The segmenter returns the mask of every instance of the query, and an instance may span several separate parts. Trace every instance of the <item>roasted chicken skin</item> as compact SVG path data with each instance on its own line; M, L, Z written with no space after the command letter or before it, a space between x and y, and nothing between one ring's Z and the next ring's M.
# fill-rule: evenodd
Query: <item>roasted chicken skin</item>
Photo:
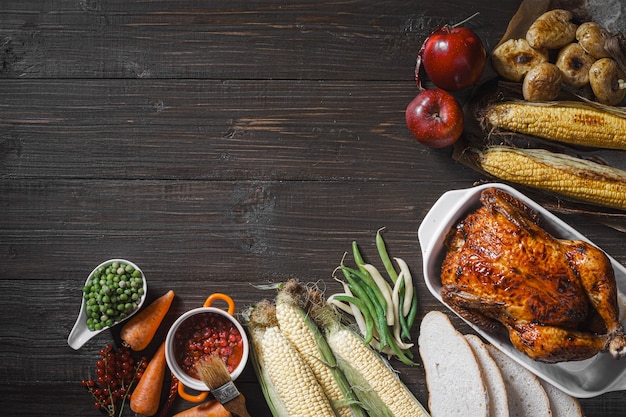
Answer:
M551 363L585 359L607 350L615 359L626 355L626 339L623 328L618 319L617 288L613 269L607 256L598 248L583 241L557 239L542 228L537 213L511 194L496 188L488 188L482 192L480 200L483 205L459 222L446 238L447 253L442 265L442 299L461 316L483 329L494 331L505 328L513 345L534 360Z

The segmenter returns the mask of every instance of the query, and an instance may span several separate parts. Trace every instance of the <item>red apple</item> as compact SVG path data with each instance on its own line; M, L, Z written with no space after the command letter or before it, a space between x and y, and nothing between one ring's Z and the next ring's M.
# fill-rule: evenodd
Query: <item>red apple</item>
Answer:
M446 25L432 33L425 41L420 52L422 56L422 64L426 74L437 87L450 91L459 91L475 84L481 78L486 62L486 51L479 37L471 29ZM416 73L420 70L416 68Z
M423 90L408 104L405 114L407 126L415 138L424 145L434 148L442 148L453 144L459 139L463 131L463 112L457 100L449 93L441 89L438 88L430 90Z

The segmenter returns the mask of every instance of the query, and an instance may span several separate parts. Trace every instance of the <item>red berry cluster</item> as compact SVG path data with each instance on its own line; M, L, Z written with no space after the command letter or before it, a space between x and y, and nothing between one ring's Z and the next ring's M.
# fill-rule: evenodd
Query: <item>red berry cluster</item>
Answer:
M94 407L107 413L109 417L121 416L126 400L141 377L148 363L147 358L144 357L137 361L132 357L130 349L126 347L121 347L116 350L111 345L107 345L99 351L101 357L96 363L96 379L84 380L80 383L92 394L94 401Z

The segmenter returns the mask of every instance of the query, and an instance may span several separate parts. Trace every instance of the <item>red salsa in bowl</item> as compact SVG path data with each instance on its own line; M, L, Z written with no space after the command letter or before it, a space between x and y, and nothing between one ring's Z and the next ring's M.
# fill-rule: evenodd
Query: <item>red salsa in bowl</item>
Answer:
M233 322L223 315L210 311L193 315L182 322L174 334L173 347L174 356L177 363L184 372L195 379L199 378L196 369L196 364L201 360L216 354L224 361L229 372L233 372L241 362L244 349L244 341L242 335Z

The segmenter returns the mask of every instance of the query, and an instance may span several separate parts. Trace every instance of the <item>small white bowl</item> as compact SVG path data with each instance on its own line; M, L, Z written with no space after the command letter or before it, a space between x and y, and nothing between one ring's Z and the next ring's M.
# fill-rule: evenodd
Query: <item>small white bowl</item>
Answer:
M550 212L512 187L497 183L490 183L475 187L449 191L443 194L426 215L418 230L418 236L422 253L424 281L434 297L456 314L452 308L444 303L440 294L441 285L440 270L446 251L444 241L450 229L470 212L482 205L479 201L481 192L487 188L494 187L501 189L516 197L538 212L544 222L546 231L559 238L583 240L592 243L588 239ZM580 398L588 398L597 396L607 392L626 390L626 361L612 359L608 353L601 353L586 360L550 364L534 361L513 347L508 339L493 333L487 332L464 320L475 331L510 357L541 378L549 382L572 396ZM626 268L609 256L616 278L618 290L622 294L626 292Z
M203 307L196 308L188 311L181 315L173 324L169 330L165 340L166 348L165 347L166 361L169 368L179 381L179 393L185 400L196 402L202 401L207 396L202 394L207 392L208 388L202 380L192 377L183 370L176 359L175 346L175 335L182 324L187 320L199 314L209 313L218 315L225 318L232 323L241 335L243 343L243 347L242 356L239 363L231 373L231 378L233 381L243 372L248 360L250 347L246 332L234 315L235 308L234 303L230 297L224 294L217 293L209 296ZM211 304L216 298L227 302L229 306L228 311L215 307L211 307ZM193 396L185 393L184 388L185 387L201 392L198 396Z
M81 292L82 301L78 317L73 328L68 337L68 342L69 346L76 350L83 346L88 341L100 333L126 320L131 317L140 310L146 298L147 292L147 284L145 276L142 270L134 263L124 259L111 259L103 262L92 270L85 282L85 286L88 283L96 271L103 266L107 266L115 262L125 263L140 271L143 284L143 293L134 311L123 319L111 325L95 331L89 330L87 326L86 301Z

